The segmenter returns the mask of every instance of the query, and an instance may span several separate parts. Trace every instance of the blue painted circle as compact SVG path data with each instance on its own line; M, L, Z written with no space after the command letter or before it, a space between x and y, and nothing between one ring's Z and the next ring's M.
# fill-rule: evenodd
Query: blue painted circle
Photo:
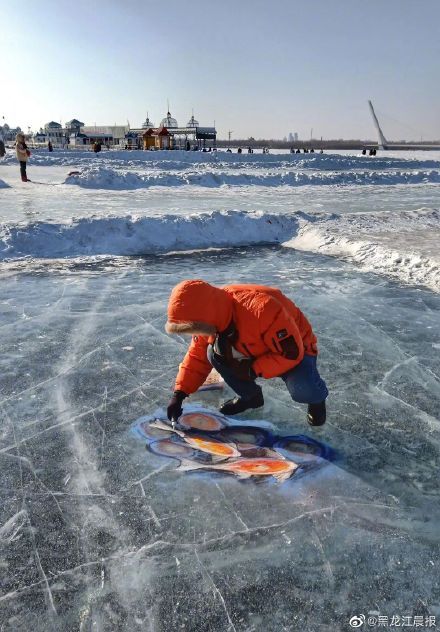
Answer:
M156 455L179 459L186 458L192 458L196 453L196 451L188 445L183 442L179 442L169 438L161 439L152 442L147 446L150 451Z
M273 445L274 448L280 448L287 451L300 452L305 455L312 454L319 457L330 460L332 457L333 452L331 448L320 442L305 435L293 435L295 436L280 437L276 439Z

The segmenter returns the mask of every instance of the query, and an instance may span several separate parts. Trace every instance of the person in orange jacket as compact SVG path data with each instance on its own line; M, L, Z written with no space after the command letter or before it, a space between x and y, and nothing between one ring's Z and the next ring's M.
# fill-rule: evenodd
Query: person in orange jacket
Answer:
M308 404L308 422L315 427L324 424L326 417L325 399L328 395L327 386L317 371L317 340L310 324L299 308L278 289L260 285L230 285L218 288L202 280L186 280L173 287L168 306L168 320L165 327L167 334L192 334L192 341L179 369L175 383L175 390L167 409L168 418L175 422L182 413L182 403L185 398L198 390L214 367L238 396L221 405L220 412L226 415L234 415L251 408L258 408L264 405L262 390L255 379L280 377L284 381L293 400Z

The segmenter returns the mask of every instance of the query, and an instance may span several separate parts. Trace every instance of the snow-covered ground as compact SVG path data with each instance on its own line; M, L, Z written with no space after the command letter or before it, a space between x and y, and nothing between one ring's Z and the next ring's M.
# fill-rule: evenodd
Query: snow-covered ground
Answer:
M171 250L287 242L295 247L351 259L364 269L391 276L407 283L420 284L438 291L440 287L440 269L438 244L440 221L440 152L394 153L370 157L341 154L245 154L177 152L105 152L96 156L88 152L57 152L35 151L29 167L30 184L19 184L15 157L9 153L0 169L0 177L9 188L2 189L0 213L3 223L0 238L0 257L12 261L25 257L51 258L102 255L144 255Z
M105 152L98 156L83 152L35 152L27 170L32 183L20 183L18 165L11 155L0 166L0 213L0 332L2 348L0 359L0 562L1 566L0 621L2 629L22 631L119 630L249 632L345 630L352 615L436 616L440 623L439 575L440 347L439 241L440 231L440 153L384 153L373 158L351 155L225 154ZM257 282L278 286L308 314L318 336L320 369L330 389L328 423L320 429L307 426L304 406L291 401L280 379L264 381L265 407L241 416L254 422L270 421L282 434L307 434L336 448L339 459L314 473L282 484L243 482L224 474L175 472L177 462L148 453L130 431L136 419L166 405L187 341L165 335L166 305L173 284L195 276L214 283ZM227 392L192 395L191 402L215 409Z

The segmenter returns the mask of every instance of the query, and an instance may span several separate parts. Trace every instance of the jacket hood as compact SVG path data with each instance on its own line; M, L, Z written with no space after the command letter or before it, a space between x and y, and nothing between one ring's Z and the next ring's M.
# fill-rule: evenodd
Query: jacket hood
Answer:
M168 306L168 321L172 323L181 322L203 322L215 326L218 331L222 331L227 328L232 318L233 308L232 297L225 291L202 280L185 280L174 287L171 293Z

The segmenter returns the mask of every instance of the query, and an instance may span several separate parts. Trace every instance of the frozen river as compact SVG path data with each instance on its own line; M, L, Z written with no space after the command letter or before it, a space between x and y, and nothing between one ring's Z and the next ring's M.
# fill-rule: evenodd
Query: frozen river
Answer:
M295 163L288 155L243 163L221 155L215 168L201 156L169 160L147 157L104 156L98 169L92 156L69 158L60 153L51 165L43 153L28 170L31 178L57 186L19 184L13 160L0 167L0 179L10 187L0 190L2 276L0 280L1 384L0 629L43 632L124 630L237 632L350 630L350 617L400 616L401 621L440 621L439 545L440 361L440 296L437 290L440 185L436 181L440 166L437 155L396 155L365 167L356 156L325 156L310 164ZM282 434L306 434L336 449L337 460L283 483L242 481L223 473L176 472L177 461L152 454L130 430L138 418L166 405L186 343L164 333L168 295L177 281L195 276L216 284L255 282L278 286L309 315L319 339L320 369L330 389L328 422L321 429L307 426L304 406L291 402L281 380L264 381L265 407L240 417L255 422L269 422ZM214 410L224 397L214 392L192 396L190 401ZM152 177L174 177L178 172L190 181L151 185ZM188 177L202 171L203 183ZM81 174L65 182L72 169ZM234 173L243 179L226 182ZM337 183L327 177L339 173Z

